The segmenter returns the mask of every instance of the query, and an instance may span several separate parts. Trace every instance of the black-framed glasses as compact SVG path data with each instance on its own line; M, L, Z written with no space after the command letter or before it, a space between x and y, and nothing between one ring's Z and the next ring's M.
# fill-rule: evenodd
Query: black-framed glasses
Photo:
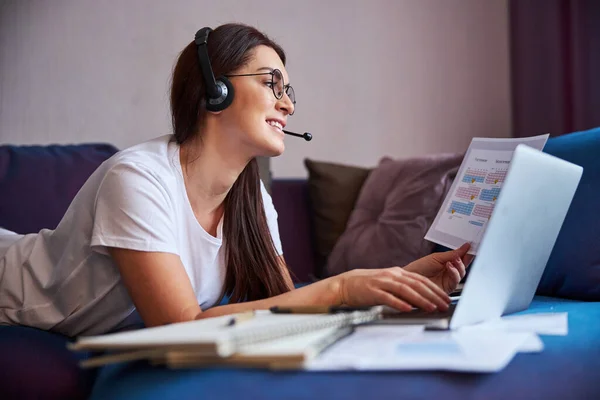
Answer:
M280 100L283 96L284 92L286 94L294 106L294 110L288 115L293 115L295 111L296 104L295 93L293 88L290 84L285 84L282 72L278 69L275 69L269 72L246 74L229 74L224 76L229 77L257 76L264 75L271 75L271 80L270 84L274 95L276 99Z

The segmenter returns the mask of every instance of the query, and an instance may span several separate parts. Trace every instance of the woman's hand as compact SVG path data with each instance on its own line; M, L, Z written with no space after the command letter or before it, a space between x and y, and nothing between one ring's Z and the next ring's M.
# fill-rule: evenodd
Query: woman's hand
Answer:
M414 306L429 311L439 310L446 311L451 300L442 287L453 290L464 274L464 264L468 264L473 257L465 255L469 248L464 246L459 249L445 253L436 253L418 260L403 268L399 267L371 270L354 270L321 280L276 296L254 301L235 303L214 307L199 313L195 318L205 318L259 309L268 309L273 306L324 305L372 306L385 305L401 311L411 311ZM446 261L450 261L455 257L461 257L463 267L446 267ZM445 269L457 270L453 272Z
M404 269L411 272L416 273L428 278L446 293L450 293L456 289L459 283L466 274L466 269L472 261L474 256L467 254L470 247L469 243L465 243L459 248L455 250L444 252L433 253L407 265Z
M341 274L336 277L339 281L340 297L342 304L354 306L386 305L402 311L411 311L413 306L429 311L438 310L446 311L451 300L447 294L429 279L420 274L408 271L400 267L393 267L384 269L370 270L358 269Z

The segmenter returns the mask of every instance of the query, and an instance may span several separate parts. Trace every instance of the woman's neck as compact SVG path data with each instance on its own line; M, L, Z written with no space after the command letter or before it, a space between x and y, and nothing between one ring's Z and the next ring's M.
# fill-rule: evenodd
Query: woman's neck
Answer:
M202 141L194 140L181 146L180 151L180 158L186 190L192 208L197 217L209 216L218 213L222 216L222 205L231 188L249 161L239 157L235 157L235 151L229 148L221 141L210 140L210 135L205 135Z

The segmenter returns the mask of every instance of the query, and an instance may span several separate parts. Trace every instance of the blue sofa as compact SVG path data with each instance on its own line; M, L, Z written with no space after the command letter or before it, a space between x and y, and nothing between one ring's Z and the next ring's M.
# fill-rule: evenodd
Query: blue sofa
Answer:
M597 211L600 194L600 132L599 128L550 139L544 151L583 166L583 178L538 288L538 295L527 312L548 311L569 312L569 334L565 337L543 336L544 352L536 354L520 354L501 372L494 374L471 374L440 372L347 372L326 373L286 372L219 368L173 371L139 362L114 365L95 370L80 370L76 364L89 353L72 353L65 348L69 338L31 328L0 326L0 398L114 399L121 398L255 398L259 399L284 398L312 399L317 398L423 398L442 397L452 399L541 398L554 399L577 398L600 398L600 215ZM75 193L94 169L117 150L106 143L64 146L0 146L0 227L24 233L55 227ZM271 183L273 200L278 211L281 237L286 259L301 284L311 279L314 263L306 180L275 180Z

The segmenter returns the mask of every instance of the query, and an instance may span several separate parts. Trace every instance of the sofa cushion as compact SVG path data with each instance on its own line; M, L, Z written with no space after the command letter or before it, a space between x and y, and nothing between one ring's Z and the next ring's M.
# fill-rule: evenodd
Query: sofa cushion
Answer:
M356 268L382 268L394 266L403 266L432 252L434 244L424 239L425 234L433 221L463 158L461 154L437 154L427 156L396 160L387 157L382 159L379 165L368 177L362 188L346 229L337 242L329 258L327 265L327 275L333 275Z
M69 339L61 335L27 327L5 326L0 326L0 392L3 398L40 399L86 399L90 393L97 371L93 369L81 369L77 362L90 356L89 352L73 352L67 349Z
M600 399L600 386L597 381L600 367L600 303L577 302L552 298L536 297L528 312L568 312L569 336L541 336L545 349L540 353L520 353L500 372L491 374L436 371L332 371L326 372L268 371L256 369L221 367L176 370L154 366L146 362L123 363L104 367L99 373L90 400L177 399L199 398L212 399L324 399L328 400L347 399L365 400L376 399L434 399L455 400L478 399L493 400L516 399Z
M312 211L316 269L315 274L319 277L323 277L322 271L333 248L340 236L344 231L361 189L372 169L347 165L317 161L305 159L305 165L308 171L308 183L310 203Z
M599 210L600 200L600 128L573 133L549 139L544 149L545 152L583 167L583 175L554 247L538 288L538 294L585 300L600 300L600 214Z
M114 154L118 150L110 144L82 144L76 145L20 146L6 145L0 146L0 193L7 194L0 197L0 227L23 234L37 232L44 228L53 229L57 226L75 195L91 174L102 162Z

